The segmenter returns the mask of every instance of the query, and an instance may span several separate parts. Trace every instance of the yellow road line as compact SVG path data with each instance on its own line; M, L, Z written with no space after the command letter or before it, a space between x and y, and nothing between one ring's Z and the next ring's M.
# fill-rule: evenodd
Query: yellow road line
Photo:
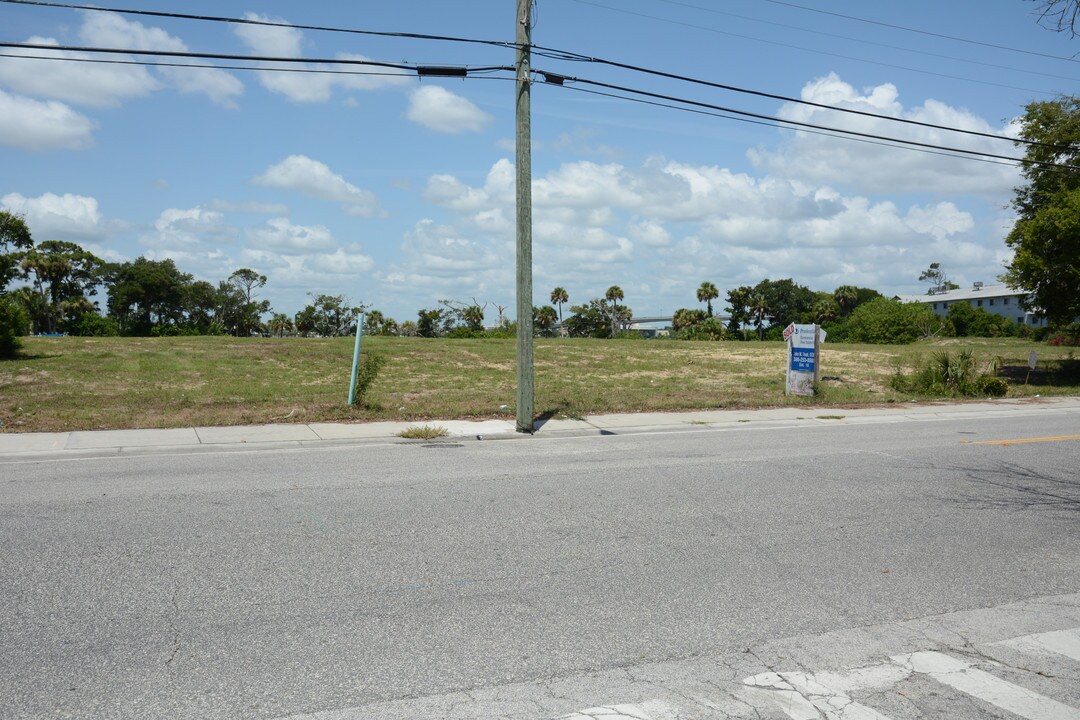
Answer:
M974 441L962 440L961 442L966 444L989 445L1007 446L1017 444L1064 441L1075 440L1080 440L1080 435L1071 435L1069 436L1059 436L1003 440L981 441Z

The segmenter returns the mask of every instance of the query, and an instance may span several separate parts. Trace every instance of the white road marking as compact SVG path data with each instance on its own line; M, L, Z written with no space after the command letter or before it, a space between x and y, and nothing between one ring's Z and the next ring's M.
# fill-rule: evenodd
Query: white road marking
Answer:
M756 688L768 689L773 702L792 720L820 720L823 716L828 720L889 720L886 716L871 708L856 702L842 692L823 684L813 675L797 672L765 673L745 679L743 684Z
M915 673L925 674L946 685L1029 720L1080 720L1080 710L996 677L967 663L940 652L928 651L895 656L890 659Z
M1080 627L1065 630L1048 632L1022 636L1008 640L992 643L992 645L1010 647L1031 654L1044 656L1058 654L1080 661Z

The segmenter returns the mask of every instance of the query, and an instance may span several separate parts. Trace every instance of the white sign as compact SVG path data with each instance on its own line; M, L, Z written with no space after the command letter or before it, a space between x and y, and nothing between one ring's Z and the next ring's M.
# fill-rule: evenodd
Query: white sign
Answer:
M785 331L785 336L788 342L788 356L786 386L786 394L803 395L810 396L814 395L814 382L816 365L818 360L815 343L815 333L818 329L816 325L808 324L791 324Z
M1035 370L1037 363L1037 353L1034 351L1032 351L1029 356L1028 362L1028 366L1030 370Z

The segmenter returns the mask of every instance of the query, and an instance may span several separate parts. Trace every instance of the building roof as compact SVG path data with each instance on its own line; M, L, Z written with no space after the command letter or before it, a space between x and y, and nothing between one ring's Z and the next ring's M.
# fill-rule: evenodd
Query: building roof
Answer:
M920 302L925 303L963 301L985 298L1014 297L1023 297L1028 293L1010 287L1004 284L996 284L992 285L986 285L979 288L967 288L947 291L933 294L913 295L902 295L898 296L901 301L908 302Z

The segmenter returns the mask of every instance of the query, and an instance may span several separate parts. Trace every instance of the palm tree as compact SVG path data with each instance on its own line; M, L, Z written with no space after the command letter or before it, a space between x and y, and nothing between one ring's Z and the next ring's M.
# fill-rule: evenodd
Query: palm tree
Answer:
M848 285L842 285L835 290L833 297L837 304L840 308L842 313L846 315L854 306L858 299L858 290L854 286Z
M698 302L707 302L707 313L709 317L713 317L713 309L710 300L718 298L719 294L718 290L712 282L708 281L703 281L698 289L696 294Z
M550 297L551 303L558 306L559 312L559 321L562 322L562 308L563 304L568 302L569 298L567 291L561 287L557 287L552 290Z
M292 331L293 325L292 321L286 313L274 313L269 322L269 328L272 333L277 333L281 338L286 331Z
M612 303L612 336L614 336L616 332L616 320L619 301L624 299L624 294L621 288L617 285L613 285L606 290L605 298Z
M759 333L759 340L763 340L764 322L770 308L763 294L758 293L751 298L749 309Z

